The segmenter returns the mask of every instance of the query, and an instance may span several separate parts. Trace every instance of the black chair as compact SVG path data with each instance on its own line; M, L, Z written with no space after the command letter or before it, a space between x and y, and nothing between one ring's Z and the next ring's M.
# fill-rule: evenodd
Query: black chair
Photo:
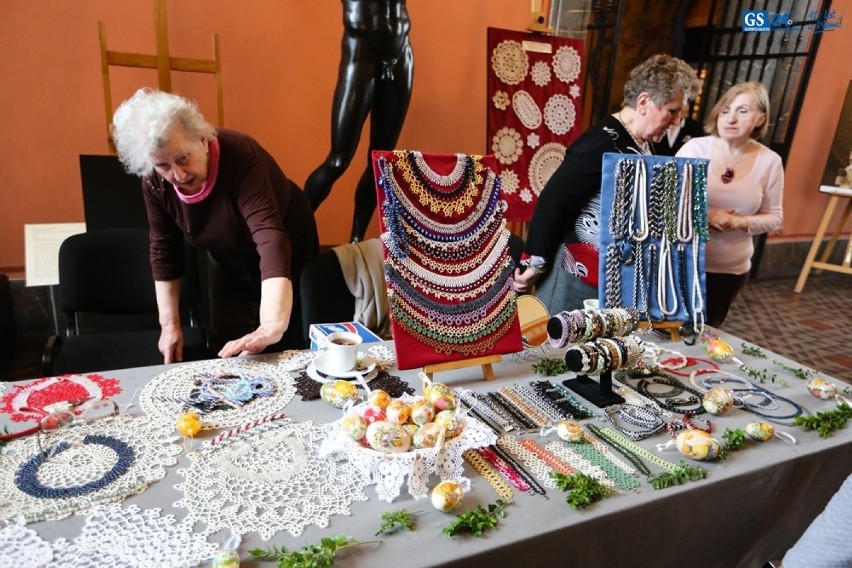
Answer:
M59 251L59 277L60 307L67 317L65 336L54 336L49 339L42 359L42 371L45 376L136 367L163 364L163 357L157 347L160 331L157 314L156 295L149 258L148 229L127 228L93 231L72 236L63 242ZM215 356L208 342L207 332L197 324L195 308L199 296L198 265L194 249L186 245L186 271L181 283L181 306L184 340L183 361L206 359Z

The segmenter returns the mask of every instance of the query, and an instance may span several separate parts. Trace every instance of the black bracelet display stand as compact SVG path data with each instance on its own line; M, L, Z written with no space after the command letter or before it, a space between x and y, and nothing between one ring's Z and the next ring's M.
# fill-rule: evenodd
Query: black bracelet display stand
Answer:
M574 379L565 380L562 384L599 408L603 408L611 405L625 403L624 399L612 390L612 371L606 371L600 375L600 382L596 381L587 375L579 375Z

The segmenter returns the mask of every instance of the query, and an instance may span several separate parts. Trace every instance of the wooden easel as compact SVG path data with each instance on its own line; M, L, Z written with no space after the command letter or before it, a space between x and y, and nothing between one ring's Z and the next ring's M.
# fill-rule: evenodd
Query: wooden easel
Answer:
M171 71L203 73L215 75L218 126L224 126L223 95L222 89L220 48L218 34L213 34L214 59L210 60L201 59L170 57L169 52L166 6L166 0L154 0L154 20L156 36L156 55L151 55L107 50L106 26L103 21L99 21L99 39L101 55L101 65L103 81L107 137L110 150L113 154L115 150L111 137L110 128L113 112L111 92L110 66L156 69L158 74L158 88L163 91L171 91Z
M794 289L794 293L801 293L811 270L820 269L843 273L852 275L852 233L846 248L841 264L834 264L827 261L835 246L839 236L847 222L852 212L852 189L829 186L820 186L820 192L831 195L818 229L813 241L805 262ZM848 202L841 216L840 222L836 227L819 261L814 260L822 242L823 238L837 206L841 198L846 198Z
M486 381L493 381L495 378L491 364L501 362L502 356L498 354L481 357L428 365L424 366L423 373L432 381L434 373L476 366L481 366Z
M665 329L669 330L672 341L680 341L681 337L680 330L684 323L679 321L655 321L653 322L643 321L639 323L639 329Z

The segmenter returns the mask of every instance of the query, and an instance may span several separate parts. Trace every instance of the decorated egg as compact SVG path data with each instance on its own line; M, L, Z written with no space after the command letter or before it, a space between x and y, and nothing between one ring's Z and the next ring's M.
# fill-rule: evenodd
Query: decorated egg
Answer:
M433 383L424 388L424 397L434 406L436 411L451 410L455 410L457 405L455 396L450 387L442 383Z
M354 384L344 380L335 380L323 384L320 390L320 398L335 408L343 408L349 401L357 402L359 398L357 388Z
M676 445L681 454L691 459L703 461L710 461L716 459L719 455L721 451L721 446L718 441L709 434L701 430L696 430L692 429L683 431L676 437Z
M386 420L386 415L385 411L376 407L369 407L363 412L363 417L368 424L378 421L382 421Z
M409 450L411 446L411 438L402 426L385 421L377 421L368 426L366 434L366 438L372 449L385 453L394 453L405 452Z
M186 437L194 437L201 429L201 421L199 416L194 412L187 412L179 417L176 427L180 434Z
M370 406L375 407L384 411L392 399L386 391L379 389L375 389L370 392L367 399Z
M427 448L436 446L444 429L442 426L434 422L430 422L419 427L413 436L412 441L415 448Z
M558 423L556 430L557 434L562 440L573 443L582 442L585 438L583 428L578 422L571 420L565 420Z
M704 394L702 400L702 405L705 411L711 414L718 416L726 412L732 408L734 401L732 391L721 387L713 387Z
M410 404L410 421L420 426L433 421L435 414L435 407L427 399L420 399Z
M807 384L807 388L811 395L823 400L828 400L835 397L837 393L837 387L825 379L820 377L817 377L810 380Z
M368 423L361 414L353 413L348 414L341 419L341 428L345 434L354 440L361 440L366 434Z
M462 486L457 482L449 480L444 480L434 487L431 493L431 502L434 507L442 512L449 512L455 509L461 504L463 497L463 493Z
M733 348L726 342L718 338L707 341L704 345L705 351L709 357L715 361L722 363L728 363L732 361L734 356Z
M435 416L434 423L446 429L446 438L448 439L453 437L460 433L459 427L460 423L454 410L444 410L439 412Z
M386 421L401 425L406 423L409 419L411 411L409 406L403 401L397 399L390 402L385 410L386 416Z
M774 429L772 425L764 422L752 422L746 425L745 430L746 434L753 439L760 442L765 442L772 438L774 434Z
M408 422L402 425L403 429L413 438L415 434L420 428L419 426L410 422Z

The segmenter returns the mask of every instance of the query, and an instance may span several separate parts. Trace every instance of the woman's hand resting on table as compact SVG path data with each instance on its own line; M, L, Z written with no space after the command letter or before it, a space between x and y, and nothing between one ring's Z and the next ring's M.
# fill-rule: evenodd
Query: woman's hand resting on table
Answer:
M284 332L280 325L270 324L261 324L256 330L240 338L227 342L217 355L223 358L255 354L262 352L265 348L281 340Z

